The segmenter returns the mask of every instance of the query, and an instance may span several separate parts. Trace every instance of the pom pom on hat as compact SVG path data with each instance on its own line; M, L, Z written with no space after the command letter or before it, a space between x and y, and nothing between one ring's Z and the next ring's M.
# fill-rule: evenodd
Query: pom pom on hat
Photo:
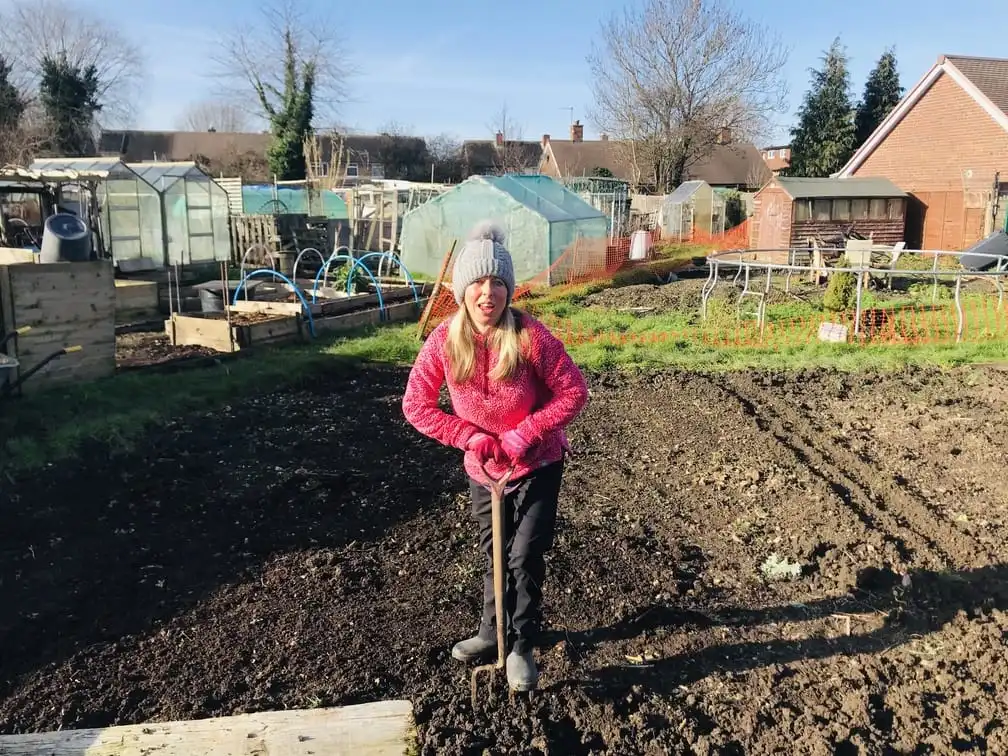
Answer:
M468 241L473 241L488 240L497 244L505 245L505 235L503 230L494 222L489 220L478 223L470 232L467 238Z
M472 283L489 276L496 277L503 281L508 289L508 306L514 294L515 280L511 255L504 244L505 236L503 230L492 221L483 221L472 228L466 242L456 259L453 269L452 288L456 301L460 306L463 302L466 288Z

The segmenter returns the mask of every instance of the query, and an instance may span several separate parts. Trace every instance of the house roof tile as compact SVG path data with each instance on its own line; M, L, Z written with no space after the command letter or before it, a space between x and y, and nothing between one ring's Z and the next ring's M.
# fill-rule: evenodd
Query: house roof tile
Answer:
M701 180L716 186L761 186L770 176L769 170L760 152L754 145L747 143L735 143L724 145L716 145L707 157L699 161L688 169L686 179ZM590 175L595 168L606 168L617 178L629 181L633 180L632 165L625 155L621 142L609 140L594 140L575 142L568 140L550 140L552 151L559 171L565 175L574 176Z
M1008 115L1008 59L983 58L966 56L949 55L945 57L965 76L995 105L1004 113Z

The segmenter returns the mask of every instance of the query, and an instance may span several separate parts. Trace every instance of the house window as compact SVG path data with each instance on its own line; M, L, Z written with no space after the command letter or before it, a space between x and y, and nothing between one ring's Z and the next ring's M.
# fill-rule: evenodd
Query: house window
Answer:
M374 164L371 168L371 177L377 179L384 179L384 166L381 164Z
M815 199L813 202L813 219L818 222L823 221L827 222L831 220L832 202L830 199Z
M890 199L888 202L888 218L891 220L902 220L904 217L904 199Z
M346 174L347 177L358 177L359 173L359 166L355 163L350 163L347 165Z
M833 212L832 219L838 221L849 221L851 218L851 203L849 199L833 199Z
M773 159L775 156L775 150L768 150L767 153L767 159Z
M797 222L804 222L810 220L810 204L808 200L801 199L794 202L794 220Z
M855 199L851 201L851 219L855 221L860 221L867 220L869 216L869 200L865 199Z
M887 199L872 199L870 202L869 218L872 220L884 220L887 216Z

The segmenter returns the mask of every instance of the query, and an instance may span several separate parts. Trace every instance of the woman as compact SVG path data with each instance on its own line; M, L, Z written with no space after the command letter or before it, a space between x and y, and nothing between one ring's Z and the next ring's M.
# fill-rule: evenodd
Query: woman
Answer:
M496 652L496 622L493 585L491 499L483 469L497 480L514 467L504 504L507 629L510 650L506 662L507 681L512 690L531 690L537 686L538 674L532 652L540 627L541 588L545 575L545 554L552 544L567 441L564 429L581 412L587 401L586 382L559 340L534 318L511 307L515 284L512 261L501 231L490 223L478 225L459 254L453 268L452 289L459 308L454 317L438 326L428 337L410 373L402 405L406 419L424 435L464 451L464 468L468 475L473 515L480 528L480 544L486 556L482 621L476 634L452 647L454 659L468 662ZM439 409L439 394L443 384L447 384L454 415Z

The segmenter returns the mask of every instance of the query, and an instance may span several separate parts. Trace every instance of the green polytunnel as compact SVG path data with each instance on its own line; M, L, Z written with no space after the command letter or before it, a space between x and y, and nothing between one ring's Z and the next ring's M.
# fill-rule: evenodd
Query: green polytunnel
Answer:
M402 262L413 275L436 279L445 255L455 239L460 249L472 228L482 221L493 221L504 231L506 245L512 255L517 283L539 276L573 251L578 260L586 261L595 256L587 253L587 249L600 250L604 258L608 229L607 217L576 194L547 176L509 174L502 176L475 176L406 213L402 220L400 244Z

